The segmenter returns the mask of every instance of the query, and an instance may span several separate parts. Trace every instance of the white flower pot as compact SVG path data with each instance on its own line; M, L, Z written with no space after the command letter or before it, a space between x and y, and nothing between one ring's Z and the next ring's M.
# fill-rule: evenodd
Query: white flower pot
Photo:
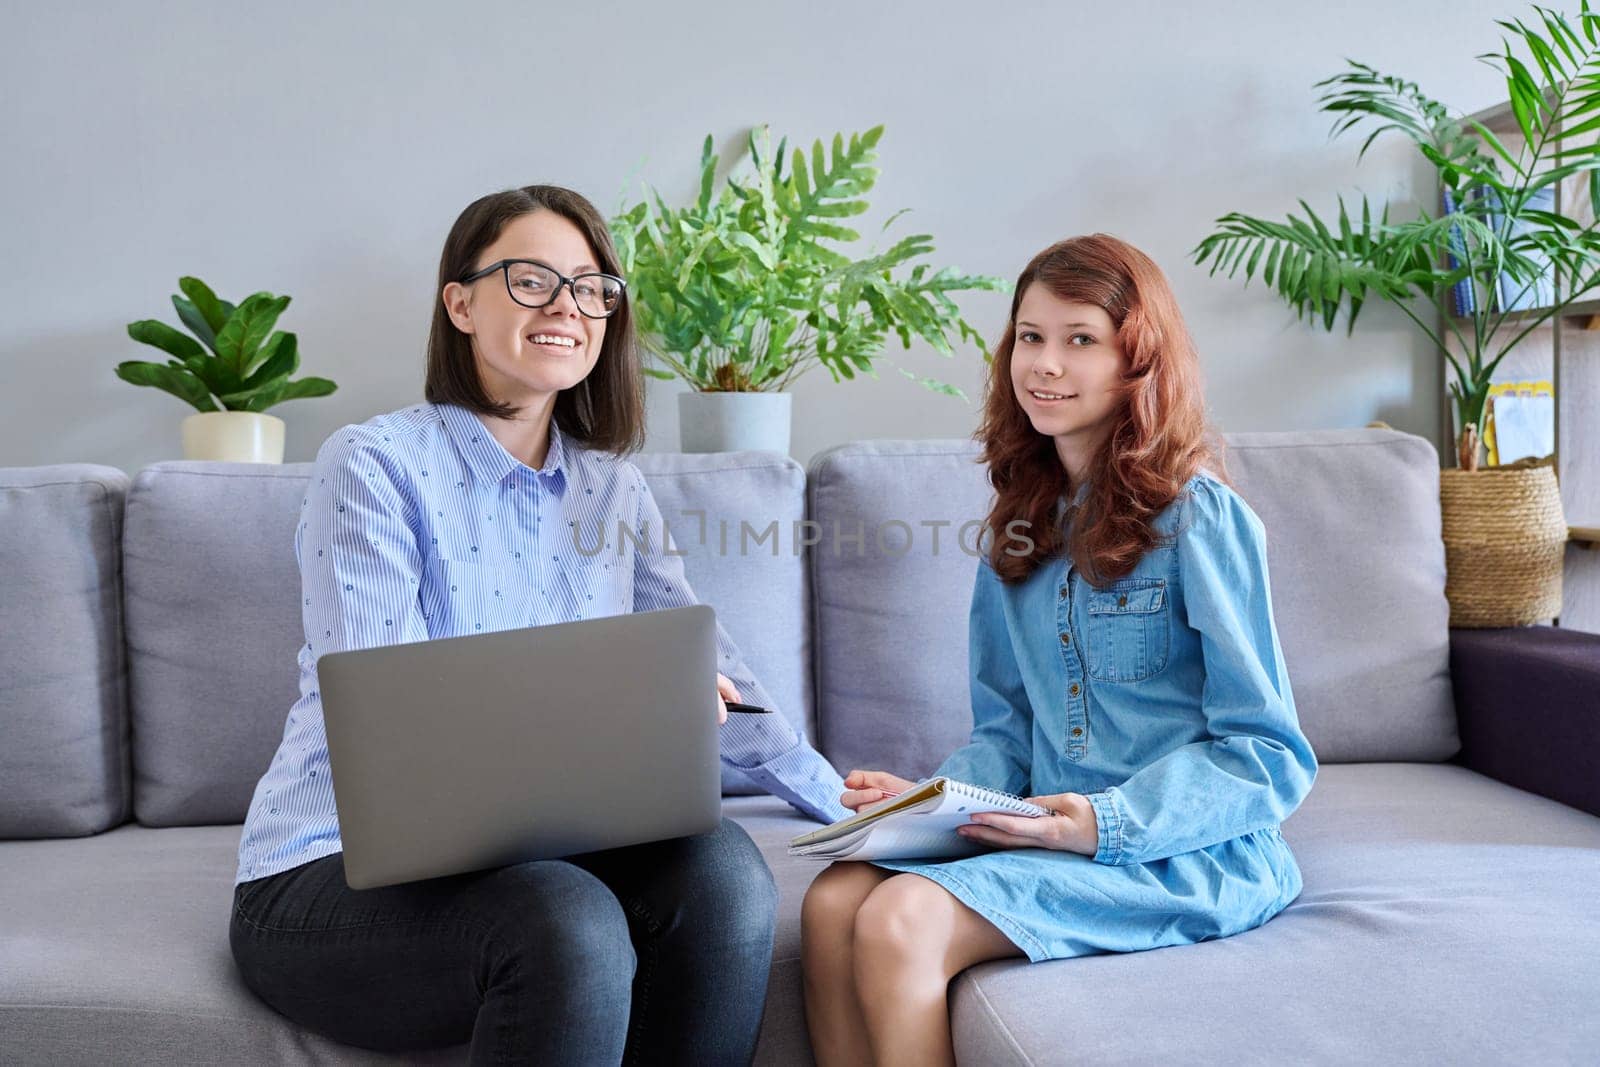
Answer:
M282 464L284 449L285 424L280 418L267 414L236 411L199 412L184 419L181 427L185 459Z
M720 392L706 393L690 391L679 395L680 439L682 451L692 453L756 450L773 451L787 454L790 446L791 396L782 392Z

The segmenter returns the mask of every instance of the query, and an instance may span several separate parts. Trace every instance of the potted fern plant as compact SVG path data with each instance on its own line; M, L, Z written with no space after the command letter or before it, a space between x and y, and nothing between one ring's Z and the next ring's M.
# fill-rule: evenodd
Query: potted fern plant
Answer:
M1324 220L1302 200L1300 213L1281 223L1236 212L1224 215L1191 254L1213 274L1259 276L1301 316L1332 330L1342 309L1350 334L1365 300L1375 297L1391 302L1425 334L1447 362L1458 430L1454 459L1459 469L1440 474L1452 626L1493 626L1529 623L1559 615L1566 526L1553 470L1548 464L1478 470L1492 376L1509 351L1600 281L1600 144L1595 143L1600 124L1600 19L1586 2L1576 24L1559 13L1536 7L1537 19L1498 22L1509 33L1502 52L1479 56L1503 74L1520 144L1426 96L1416 84L1351 60L1343 73L1318 82L1320 109L1335 116L1333 136L1368 125L1358 159L1377 136L1393 131L1410 139L1447 192L1444 209L1394 223L1387 204L1375 213L1363 195L1358 218L1340 198L1337 219ZM1568 180L1583 187L1591 219L1580 221L1552 209L1550 191ZM1509 311L1497 298L1503 276L1524 293L1545 285L1548 304L1532 310ZM1473 311L1457 315L1452 294L1458 285L1471 286Z
M751 448L789 450L790 398L784 390L801 374L820 366L837 381L871 374L891 332L907 348L918 337L946 357L953 356L952 335L988 350L951 298L963 290L1007 290L1008 281L914 262L933 252L933 240L926 233L903 237L886 249L853 258L840 248L861 239L843 220L864 213L878 172L873 165L882 125L848 137L834 135L830 152L819 139L808 154L781 139L774 151L767 127L754 128L747 137L748 169L716 188L717 157L709 135L701 148L699 197L686 207L671 207L655 192L621 211L609 223L629 285L630 300L651 364L645 372L659 379L683 379L692 389L680 397L681 448L690 452ZM939 393L964 397L955 386L899 368L902 374ZM883 224L886 232L903 211Z
M282 463L285 423L265 410L287 400L331 395L336 383L316 376L290 380L300 364L295 334L272 329L291 298L258 291L238 305L222 300L199 278L184 276L172 301L180 319L193 336L157 320L141 320L127 325L129 337L169 354L165 363L126 361L116 367L116 375L126 382L165 390L198 410L181 424L184 454L187 459Z

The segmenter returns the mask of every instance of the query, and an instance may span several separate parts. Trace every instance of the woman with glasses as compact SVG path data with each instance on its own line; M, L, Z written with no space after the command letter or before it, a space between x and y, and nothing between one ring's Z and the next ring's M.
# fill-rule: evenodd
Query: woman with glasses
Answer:
M482 197L460 214L444 245L427 360L425 402L340 429L319 450L295 539L306 640L299 653L301 696L290 710L278 753L256 787L241 837L230 942L246 983L268 1004L305 1027L344 1043L394 1052L470 1042L471 1063L749 1062L760 1023L772 948L776 892L763 858L742 828L728 820L712 834L360 891L346 886L315 663L325 653L694 604L680 561L659 536L613 537L599 554L586 542L626 524L635 531L664 530L660 512L638 468L623 458L643 443L642 379L624 282L604 220L583 197L557 186L531 186ZM723 763L820 821L844 817L839 775L778 714L728 716L721 706ZM719 625L718 699L773 704Z

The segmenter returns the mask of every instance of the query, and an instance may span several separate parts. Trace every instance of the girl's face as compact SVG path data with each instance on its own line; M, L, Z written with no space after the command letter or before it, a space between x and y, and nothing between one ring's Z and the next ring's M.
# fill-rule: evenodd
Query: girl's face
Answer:
M1115 326L1109 314L1097 305L1063 300L1045 286L1034 283L1024 291L1017 312L1010 376L1018 402L1037 432L1056 439L1058 454L1087 456L1110 428L1120 403L1112 392L1130 363L1117 342Z
M602 347L607 320L586 317L578 310L570 286L562 286L554 302L532 309L511 299L503 269L467 285L451 281L441 294L454 325L469 335L484 386L492 397L522 406L576 385L592 371ZM472 267L474 271L504 259L532 259L568 277L600 270L597 257L581 230L567 218L544 208L510 221L496 240L480 253Z

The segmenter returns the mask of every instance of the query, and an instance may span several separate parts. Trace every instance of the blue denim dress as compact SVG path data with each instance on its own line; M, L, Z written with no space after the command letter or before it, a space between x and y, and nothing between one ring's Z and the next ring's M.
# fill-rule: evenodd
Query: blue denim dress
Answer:
M999 928L1033 961L1106 952L1127 952L1224 937L1264 923L1300 894L1302 875L1278 828L1309 791L1318 765L1299 724L1272 614L1263 524L1233 490L1202 472L1155 521L1162 539L1124 580L1095 589L1065 557L1044 563L1023 583L1008 586L980 559L970 613L971 741L938 767L937 774L1022 795L1085 794L1093 805L1100 839L1094 856L1043 849L1000 850L953 861L879 861L879 867L915 873L935 881Z

